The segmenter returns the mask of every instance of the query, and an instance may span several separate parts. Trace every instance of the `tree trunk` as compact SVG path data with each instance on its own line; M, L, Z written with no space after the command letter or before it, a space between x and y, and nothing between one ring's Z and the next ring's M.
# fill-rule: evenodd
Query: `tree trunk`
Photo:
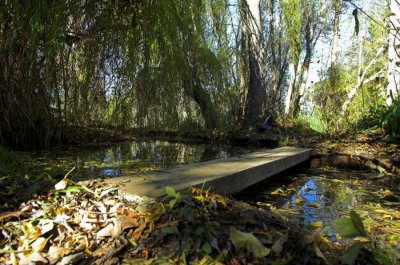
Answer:
M264 48L260 20L261 16L260 9L260 2L249 4L247 0L241 0L240 5L240 11L242 22L244 27L242 31L242 38L244 37L247 41L247 57L242 59L248 60L248 87L247 92L245 113L244 117L246 125L255 125L264 114L264 104L266 99L265 76L265 69L262 61L265 53Z
M400 44L400 6L396 0L391 0L390 9L393 14L390 19L389 26L390 30L389 33L388 54L389 58L388 67L388 74L387 97L386 102L389 107L393 104L393 100L399 100L400 78L400 49L396 49Z
M290 114L291 105L293 94L295 90L296 80L297 76L296 76L298 64L297 62L293 62L295 63L290 63L289 67L290 77L290 81L289 85L288 90L285 101L285 114L288 115Z

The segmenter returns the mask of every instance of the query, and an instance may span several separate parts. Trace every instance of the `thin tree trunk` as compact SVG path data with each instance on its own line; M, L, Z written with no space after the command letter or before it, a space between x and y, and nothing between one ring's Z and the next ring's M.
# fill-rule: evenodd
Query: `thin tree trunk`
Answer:
M388 106L393 105L393 99L399 100L400 88L400 58L399 49L397 48L400 44L400 7L397 0L391 0L390 9L393 14L390 19L389 25L389 29L390 27L388 42L389 40L388 51L389 60L388 65L388 74L387 97L386 102Z
M293 95L295 89L296 81L297 76L296 75L297 71L298 63L294 62L295 63L290 63L289 67L290 77L290 81L286 98L285 103L285 109L284 113L287 115L291 114L290 113L291 104Z
M357 91L361 88L363 84L369 83L373 81L382 76L383 70L382 70L366 79L366 74L369 69L377 62L386 50L385 48L382 48L378 50L376 55L374 59L364 68L366 69L359 69L360 73L359 75L357 84L352 88L348 94L347 98L343 104L341 108L340 118L341 117L342 119L345 115L349 105L351 102Z

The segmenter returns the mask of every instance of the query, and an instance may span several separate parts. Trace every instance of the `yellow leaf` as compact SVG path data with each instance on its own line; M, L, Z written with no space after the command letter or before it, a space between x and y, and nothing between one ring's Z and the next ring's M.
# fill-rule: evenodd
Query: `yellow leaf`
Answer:
M392 217L392 216L388 214L385 214L381 217L384 219L391 219Z
M386 197L393 195L391 191L387 189L383 191L383 196Z
M134 247L137 247L138 245L138 243L137 242L133 240L128 238L129 243Z
M323 222L319 221L315 221L317 222L312 222L311 221L310 226L317 228L322 227L323 226Z
M300 198L296 198L298 199L295 199L294 203L297 204L301 204L305 201L304 200Z
M354 238L353 239L353 240L358 242L365 243L370 242L370 239L366 237L359 236Z
M319 209L321 208L321 205L317 203L307 203L306 205L309 207L311 207Z

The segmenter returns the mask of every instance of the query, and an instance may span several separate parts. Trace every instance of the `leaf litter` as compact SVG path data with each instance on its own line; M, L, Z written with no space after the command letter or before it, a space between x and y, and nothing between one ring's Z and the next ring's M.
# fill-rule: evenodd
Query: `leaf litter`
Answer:
M306 264L328 264L329 260L333 260L336 254L321 240L322 236L295 229L269 211L258 209L247 204L199 189L189 189L182 194L171 187L166 187L166 195L163 199L157 200L131 195L120 194L118 190L101 181L94 181L84 185L63 178L47 196L40 196L21 205L18 211L0 215L0 264L7 264Z

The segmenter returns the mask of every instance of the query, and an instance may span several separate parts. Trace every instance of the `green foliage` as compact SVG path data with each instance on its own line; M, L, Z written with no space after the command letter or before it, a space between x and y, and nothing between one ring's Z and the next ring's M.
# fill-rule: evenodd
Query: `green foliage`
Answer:
M181 196L179 192L176 192L174 188L169 186L166 187L166 192L169 197L173 197L172 198L169 202L170 209L171 208L175 207L174 206L180 198Z
M382 125L386 133L392 136L392 137L396 137L400 136L400 100L395 100L391 106L387 109L382 118Z
M328 129L327 126L327 122L324 120L322 115L320 111L316 110L311 114L307 114L303 112L299 113L298 118L300 120L305 122L309 128L321 134L326 133Z

